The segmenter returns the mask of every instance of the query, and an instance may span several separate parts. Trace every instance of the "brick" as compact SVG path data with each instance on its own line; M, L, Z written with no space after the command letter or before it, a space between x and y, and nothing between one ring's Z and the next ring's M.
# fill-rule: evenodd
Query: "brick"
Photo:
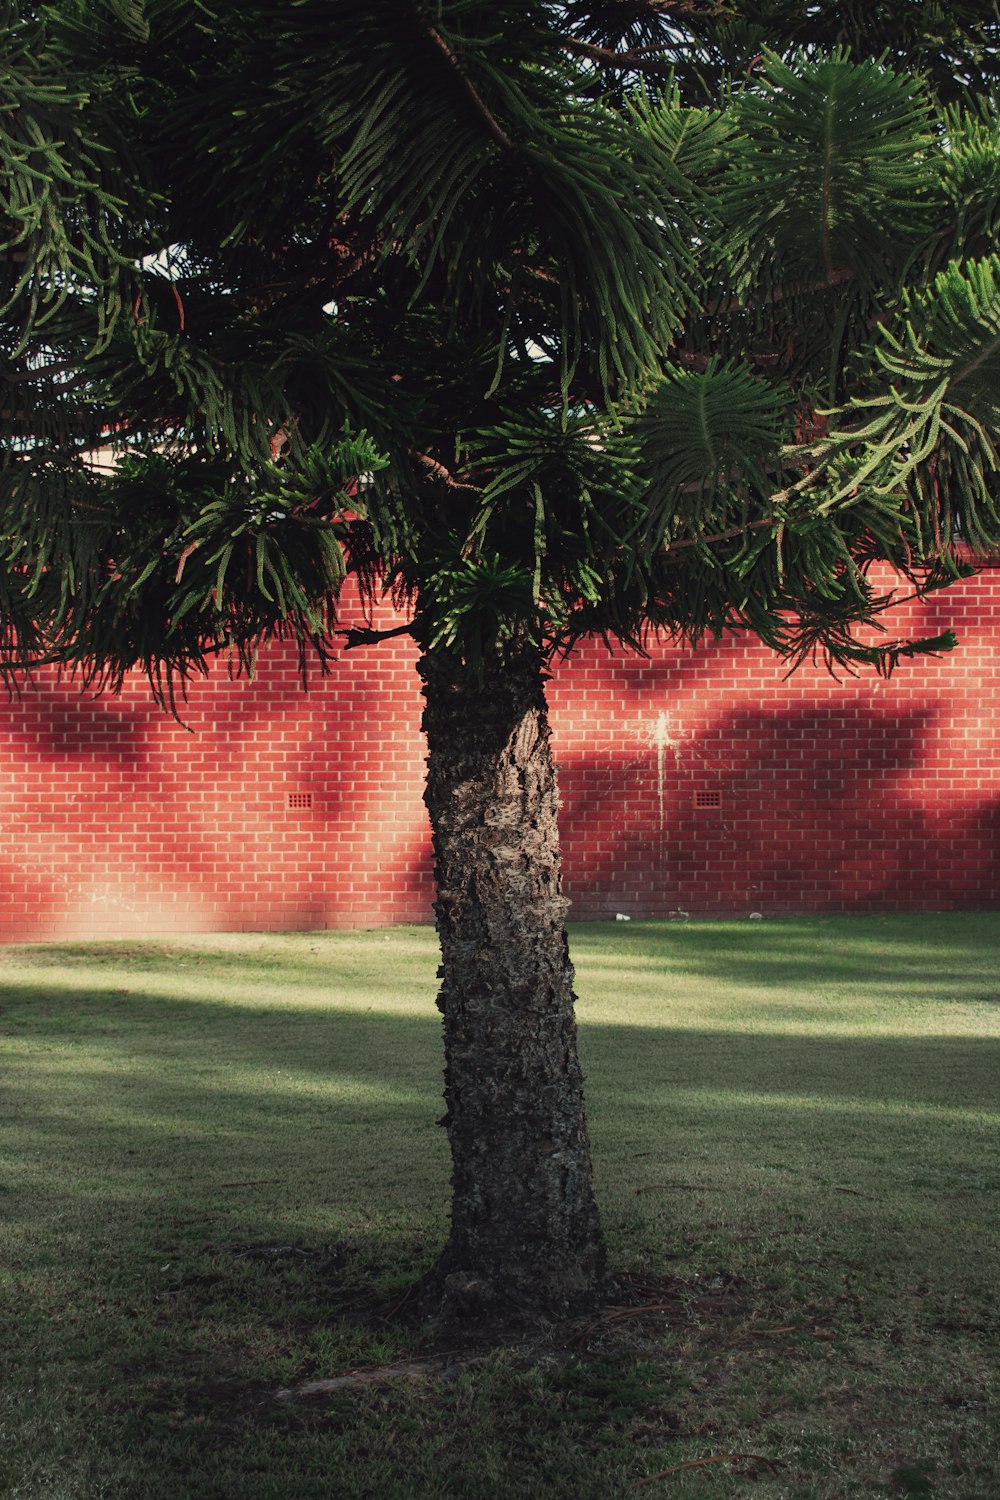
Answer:
M964 624L964 647L939 662L907 662L892 680L832 678L810 665L785 682L781 665L752 641L728 641L696 651L661 644L645 662L586 643L555 671L549 687L555 756L560 765L567 892L577 916L607 916L620 906L659 916L680 905L693 912L982 908L1000 902L1000 693L1000 573L992 571L888 622L893 634ZM263 930L301 926L361 926L432 918L430 843L421 796L426 749L419 731L421 704L412 643L397 639L367 653L348 653L303 695L292 652L278 646L263 654L255 683L229 681L224 665L192 683L184 716L192 734L157 712L141 679L129 678L119 699L85 700L71 684L41 673L38 692L0 706L0 938L58 937L69 905L86 906L73 931L114 937L120 912L139 907L150 931L181 930L187 903L200 904L224 926ZM696 809L694 793L718 789L721 809ZM288 792L312 792L312 809L288 809ZM664 714L671 743L656 749Z

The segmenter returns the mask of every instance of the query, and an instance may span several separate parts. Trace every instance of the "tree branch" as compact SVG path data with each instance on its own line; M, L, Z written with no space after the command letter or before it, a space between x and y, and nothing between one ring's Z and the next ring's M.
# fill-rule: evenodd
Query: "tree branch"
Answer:
M51 377L80 369L78 363L67 361L21 370L4 371L1 378L8 384L21 384L36 381L47 376Z
M664 56L670 49L665 45L661 47L646 47L619 52L572 37L563 36L558 39L562 50L609 66L627 70L650 70L661 72L670 65L668 59Z
M851 282L855 276L854 271L846 268L829 270L824 278L814 283L795 283L786 287L778 286L767 292L743 301L736 297L731 297L724 300L720 297L716 302L707 304L702 310L702 316L712 317L731 312L745 311L777 304L786 298L804 294L812 295Z
M426 32L440 51L491 136L503 149L513 154L518 149L493 115L471 81L463 71L458 61L442 36L431 26Z
M658 14L667 15L674 15L687 19L728 15L736 16L740 13L725 0L645 0L646 8Z
M429 455L413 451L412 456L426 471L431 479L454 491L467 493L482 494L482 490L480 486L463 482L456 479L446 467Z
M772 527L779 528L788 523L773 516L761 520L744 523L722 532L691 538L686 538L665 544L663 550L665 554L738 537L750 531Z
M415 621L387 630L378 630L371 627L353 628L337 631L333 633L344 637L344 651L351 650L363 646L380 643L381 641L406 635L414 636Z

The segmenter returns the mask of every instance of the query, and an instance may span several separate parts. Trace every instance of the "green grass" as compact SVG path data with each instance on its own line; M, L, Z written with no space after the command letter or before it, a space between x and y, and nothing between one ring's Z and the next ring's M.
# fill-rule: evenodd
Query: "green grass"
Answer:
M459 1349L441 1366L428 1335L385 1314L432 1258L446 1231L448 1167L441 1115L434 934L424 930L0 948L0 1290L5 1325L0 1353L0 1494L7 1500L494 1500L610 1500L632 1494L703 1500L834 1500L890 1494L994 1500L1000 1495L998 1248L1000 1081L999 914L586 926L572 933L598 1189L615 1265L625 1274L620 1311L466 1363ZM277 1392L353 1372L409 1365L409 1373L280 1398Z

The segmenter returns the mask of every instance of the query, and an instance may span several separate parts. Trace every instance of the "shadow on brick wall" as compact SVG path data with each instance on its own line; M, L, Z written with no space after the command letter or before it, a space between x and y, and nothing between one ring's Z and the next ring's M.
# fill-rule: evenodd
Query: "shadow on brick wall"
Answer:
M735 914L833 910L991 908L1000 902L1000 798L971 755L939 734L939 712L925 707L888 715L843 702L775 714L743 708L713 723L710 731L671 747L668 756L641 742L616 754L560 756L566 886L575 917L666 916L673 912Z

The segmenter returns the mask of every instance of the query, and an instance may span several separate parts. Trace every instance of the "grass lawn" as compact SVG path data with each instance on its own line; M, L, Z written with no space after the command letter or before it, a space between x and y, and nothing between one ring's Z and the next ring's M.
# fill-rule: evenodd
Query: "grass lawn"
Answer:
M0 948L0 1306L0 1495L9 1500L600 1500L634 1495L686 1500L835 1500L882 1495L1000 1498L1000 1198L1000 914L935 916L585 926L572 933L598 1190L622 1295L601 1315L504 1351L444 1350L390 1312L444 1239L448 1193L433 933L425 929Z

